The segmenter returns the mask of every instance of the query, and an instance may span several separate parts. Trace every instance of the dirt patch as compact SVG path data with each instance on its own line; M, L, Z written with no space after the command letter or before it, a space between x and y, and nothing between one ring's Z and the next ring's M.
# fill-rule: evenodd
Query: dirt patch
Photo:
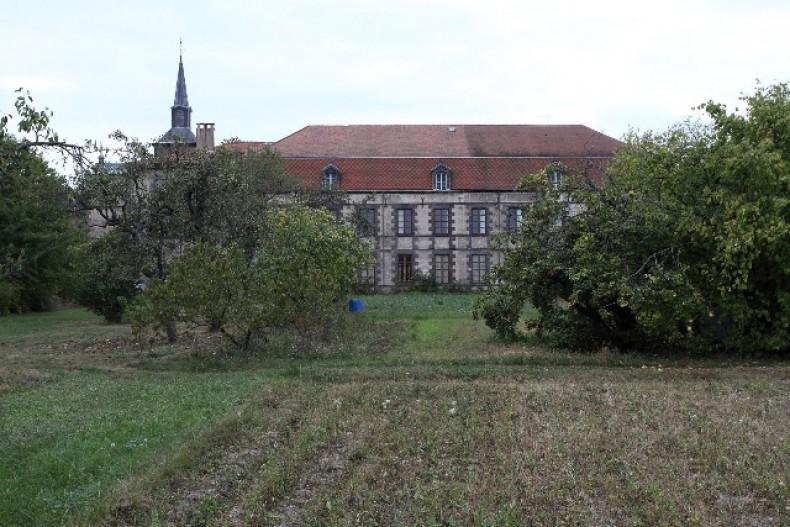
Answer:
M201 525L223 508L225 503L234 500L246 481L252 476L255 471L264 461L265 455L279 447L278 432L268 432L256 441L259 446L252 447L239 445L230 448L220 460L212 464L203 477L178 491L174 497L175 502L166 515L167 525Z
M343 477L352 452L364 439L364 433L350 431L341 435L335 442L320 450L308 466L312 468L302 476L298 483L289 494L284 497L277 508L267 514L267 524L276 527L287 527L299 524L304 515L306 505L315 498L322 487L336 483ZM242 506L236 506L231 511L230 516L231 524L235 527L240 527L249 523L251 519Z
M0 393L14 389L23 386L31 386L47 382L53 378L53 375L36 369L28 368L0 368Z

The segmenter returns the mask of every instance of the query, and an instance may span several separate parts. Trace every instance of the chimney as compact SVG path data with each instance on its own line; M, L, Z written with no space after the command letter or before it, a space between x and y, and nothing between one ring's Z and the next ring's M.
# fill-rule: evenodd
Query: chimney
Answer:
M197 148L204 148L210 151L213 151L215 147L214 134L215 123L197 123Z

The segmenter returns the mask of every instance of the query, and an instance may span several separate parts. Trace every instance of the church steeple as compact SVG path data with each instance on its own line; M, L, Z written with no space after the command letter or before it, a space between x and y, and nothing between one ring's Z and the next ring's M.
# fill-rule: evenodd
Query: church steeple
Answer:
M171 127L176 128L176 127L191 128L191 114L192 110L189 105L184 71L182 50L180 48L179 59L179 64L174 102L171 108Z
M161 143L173 143L178 142L193 146L196 144L196 139L194 134L191 129L191 116L192 110L188 100L183 61L183 54L180 42L178 71L174 101L171 107L171 129L158 141Z

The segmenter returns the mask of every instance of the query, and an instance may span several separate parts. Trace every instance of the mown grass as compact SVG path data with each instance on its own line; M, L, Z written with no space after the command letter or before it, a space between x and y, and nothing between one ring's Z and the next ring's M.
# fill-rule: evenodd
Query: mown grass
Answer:
M778 360L664 357L602 353L582 355L544 348L538 343L502 344L470 316L473 294L402 294L364 297L367 312L352 319L345 338L327 347L312 347L308 358L284 341L268 352L253 356L226 355L217 343L199 336L172 347L136 348L117 336L107 336L105 325L79 312L60 313L61 320L73 316L79 329L23 330L1 345L0 405L0 525L164 525L787 525L790 403L788 363ZM56 332L68 334L64 348Z
M0 452L0 503L11 504L17 513L31 524L54 523L83 507L94 498L108 494L117 481L136 473L137 468L151 463L158 457L178 449L178 444L226 412L239 405L261 378L253 374L219 375L176 375L126 374L122 376L107 372L81 372L33 390L17 391L0 399L0 413L3 417L3 434ZM10 525L15 521L14 516L0 516L0 525Z
M0 316L0 346L9 344L22 343L26 345L41 343L59 344L61 341L79 338L89 335L96 337L114 335L121 331L126 331L123 327L106 324L102 318L87 310L80 308L71 308L52 312L18 315Z
M367 295L360 297L364 302L366 314L374 318L428 320L456 318L471 318L473 303L477 295L470 293L399 293L388 295Z

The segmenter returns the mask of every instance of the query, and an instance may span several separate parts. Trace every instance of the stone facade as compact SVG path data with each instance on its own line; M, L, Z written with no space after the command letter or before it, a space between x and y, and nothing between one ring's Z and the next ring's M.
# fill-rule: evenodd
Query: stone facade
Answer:
M536 199L535 193L525 192L490 192L449 191L441 192L350 192L340 212L341 219L350 223L367 222L367 209L373 209L374 224L365 238L372 244L375 257L372 277L364 270L360 277L361 281L378 291L393 291L409 286L400 257L410 257L412 278L418 275L432 278L441 286L473 290L485 287L485 272L502 262L502 253L493 249L492 236L505 231L508 225L508 215ZM398 210L412 211L413 229L411 233L399 233ZM485 230L481 233L472 232L473 209L485 210ZM434 220L437 210L447 210L448 228L445 235L444 225L437 225ZM479 213L474 213L479 226L481 222ZM440 272L449 263L449 273ZM439 256L439 273L437 277L437 256Z

